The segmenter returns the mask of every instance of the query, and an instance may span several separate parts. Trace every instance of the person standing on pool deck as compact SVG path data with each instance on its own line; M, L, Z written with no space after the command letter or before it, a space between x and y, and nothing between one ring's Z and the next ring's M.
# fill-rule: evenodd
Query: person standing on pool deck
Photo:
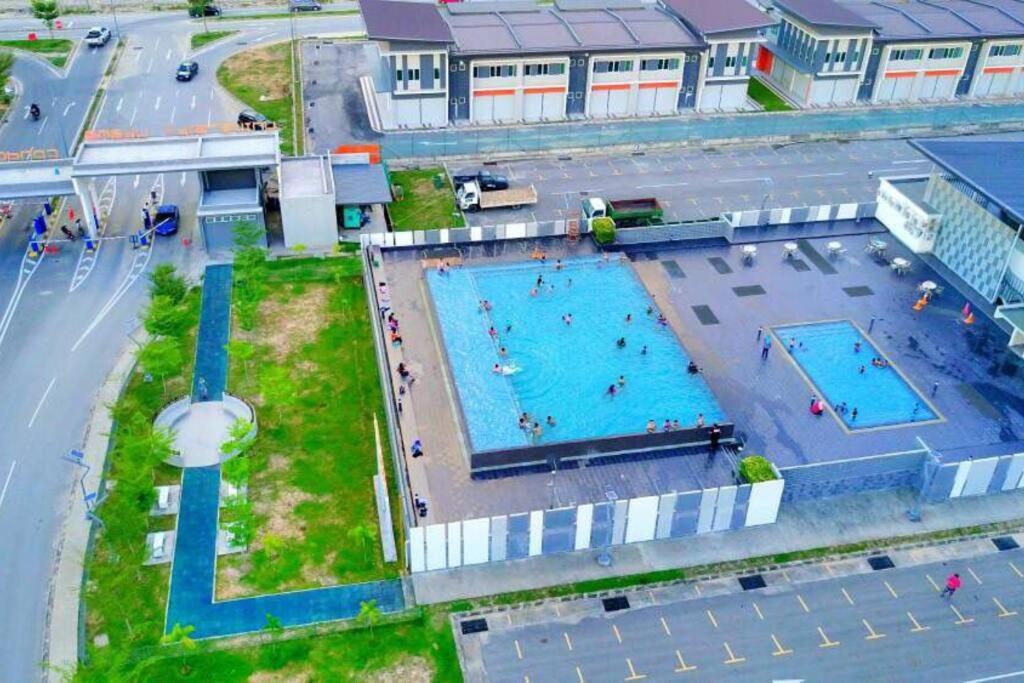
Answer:
M764 333L763 326L759 325L757 331L757 341L760 342L763 334Z
M764 335L764 341L762 347L761 357L763 361L767 360L771 347L772 343L772 339L771 335Z
M651 434L655 433L657 429L655 421L651 418L647 423L646 428L647 434Z
M712 426L709 432L710 447L712 452L717 451L721 434L721 429L716 421Z

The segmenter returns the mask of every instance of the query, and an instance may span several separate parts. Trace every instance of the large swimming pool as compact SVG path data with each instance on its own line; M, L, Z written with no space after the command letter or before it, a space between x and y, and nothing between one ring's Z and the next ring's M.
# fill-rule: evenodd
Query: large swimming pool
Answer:
M443 275L428 270L427 279L471 443L476 452L548 443L643 433L649 420L655 420L660 432L665 420L678 420L681 427L693 427L700 413L708 424L725 419L702 375L687 374L689 358L671 329L657 322L657 311L646 314L653 302L628 265L584 258L567 260L560 271L554 263L527 262L498 266L456 268ZM524 411L540 424L543 432L538 439L519 428L519 417ZM494 373L495 363L520 368L512 375ZM480 300L490 301L490 311L481 310ZM549 414L556 422L553 428L545 423ZM608 395L609 385L616 385L616 395ZM620 338L626 341L623 349L617 345ZM488 333L493 325L496 339ZM562 317L570 315L571 326ZM619 389L621 375L626 383Z
M834 408L845 403L845 410L834 411L850 430L906 424L932 420L939 417L917 390L910 385L874 344L849 321L829 322L773 327L776 337L816 388L818 396ZM883 359L884 367L873 364L872 359Z

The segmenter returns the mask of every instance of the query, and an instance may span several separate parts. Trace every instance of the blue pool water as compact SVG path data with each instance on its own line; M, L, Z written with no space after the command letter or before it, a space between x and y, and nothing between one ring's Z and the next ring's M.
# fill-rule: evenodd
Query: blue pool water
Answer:
M818 395L833 407L845 401L848 412L839 415L849 429L859 429L932 420L938 417L921 395L892 367L879 368L871 364L872 358L884 356L853 324L847 321L775 327L773 331L786 349L792 338L797 344L790 354L816 387ZM857 341L862 345L859 352L853 350ZM858 413L855 419L851 413L855 407Z
M652 300L627 264L607 263L591 258L567 260L563 270L536 262L454 269L444 276L428 270L427 278L473 450L479 451L645 432L648 420L655 420L660 431L665 419L678 419L683 427L692 427L701 412L707 424L725 419L703 377L686 373L689 359L673 332L645 313ZM518 416L525 411L542 424L543 434L537 441L519 429ZM493 373L494 363L515 364L521 371L507 376ZM623 375L626 385L613 397L606 392ZM544 282L537 296L530 296L540 274ZM491 312L480 311L479 300L491 301ZM556 418L556 427L543 425L548 414ZM487 330L493 325L500 334L493 341ZM615 343L622 336L627 346L621 350ZM499 346L505 346L509 355L500 358ZM571 313L571 327L561 319ZM626 314L632 314L633 322L626 324Z

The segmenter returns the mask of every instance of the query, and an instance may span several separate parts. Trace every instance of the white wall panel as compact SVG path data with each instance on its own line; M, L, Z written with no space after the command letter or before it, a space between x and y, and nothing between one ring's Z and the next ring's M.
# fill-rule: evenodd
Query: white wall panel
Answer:
M411 527L409 534L410 569L413 573L425 571L426 567L425 542L425 532L424 527Z
M533 556L542 554L543 527L544 515L543 511L532 511L530 518L529 555Z
M858 203L845 203L839 205L836 218L840 220L851 219L856 218Z
M998 457L982 458L974 460L961 494L963 496L977 495L986 493L992 477L998 462Z
M447 554L445 524L436 524L426 527L425 537L426 539L426 569L430 570L445 569L447 562Z
M961 496L971 468L972 461L968 460L958 463L954 481L949 496L951 498L956 498Z
M729 530L733 514L733 510L737 493L737 486L731 485L729 486L724 486L720 488L716 506L715 516L712 528L715 531Z
M575 542L574 546L576 550L588 549L590 541L593 517L593 504L582 504L577 509L577 514L575 534Z
M461 528L461 522L451 522L447 524L447 566L450 568L461 566L462 562Z
M700 504L697 528L697 533L706 533L712 530L714 520L716 503L719 491L716 487L716 489L703 489Z
M1024 482L1021 475L1024 474L1024 453L1019 453L1011 456L1011 459L1003 485L1003 490L1010 490L1021 487Z
M747 513L744 526L753 526L772 523L776 521L784 486L784 480L777 479L772 481L759 482L752 485L750 498L748 502Z
M479 564L488 562L489 556L490 534L490 518L480 518L462 521L463 549L463 565Z
M655 534L655 538L660 539L668 538L670 536L673 516L677 497L677 493L661 494L658 506L658 516Z
M647 496L639 498L634 498L629 501L627 524L625 542L630 543L650 540L654 538L657 519L659 496Z

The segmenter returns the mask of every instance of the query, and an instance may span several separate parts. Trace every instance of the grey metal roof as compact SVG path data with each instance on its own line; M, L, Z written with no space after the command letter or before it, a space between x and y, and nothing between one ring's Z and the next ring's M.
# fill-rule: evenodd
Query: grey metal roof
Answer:
M452 11L454 6L440 9L441 15L450 28L459 54L539 53L585 50L676 48L702 45L702 41L678 20L659 7L647 6L621 6L617 9L591 9L565 10L554 7L537 7L529 11L516 4L514 11L499 9L489 12L475 11L471 13Z
M90 177L100 175L132 175L140 173L238 169L271 166L279 164L279 150L278 131L260 132L120 140L85 141L76 154L72 171L73 177Z
M911 140L911 144L940 166L961 179L994 202L1017 221L1024 222L1024 193L1020 181L1024 174L1024 141L1016 140L925 139L921 140Z
M392 202L390 186L383 164L355 164L333 163L332 168L335 192L335 204L340 205L353 205L384 204Z
M710 34L762 28L773 25L776 21L750 4L747 0L663 0L664 4L688 24L706 36Z
M964 38L975 37L1024 35L1024 5L1016 0L840 0L848 9L869 19L877 25L878 39L883 40Z
M440 16L434 3L430 2L407 2L392 0L359 0L360 9L367 32L368 38L376 40L396 40L441 43L452 42L452 36L447 26Z
M833 0L774 0L775 6L813 26L834 27L843 27L867 29L874 28L875 24L868 19L854 12Z
M284 199L320 197L334 194L333 178L329 161L326 156L310 156L304 157L286 158L282 160L280 168L280 196Z

